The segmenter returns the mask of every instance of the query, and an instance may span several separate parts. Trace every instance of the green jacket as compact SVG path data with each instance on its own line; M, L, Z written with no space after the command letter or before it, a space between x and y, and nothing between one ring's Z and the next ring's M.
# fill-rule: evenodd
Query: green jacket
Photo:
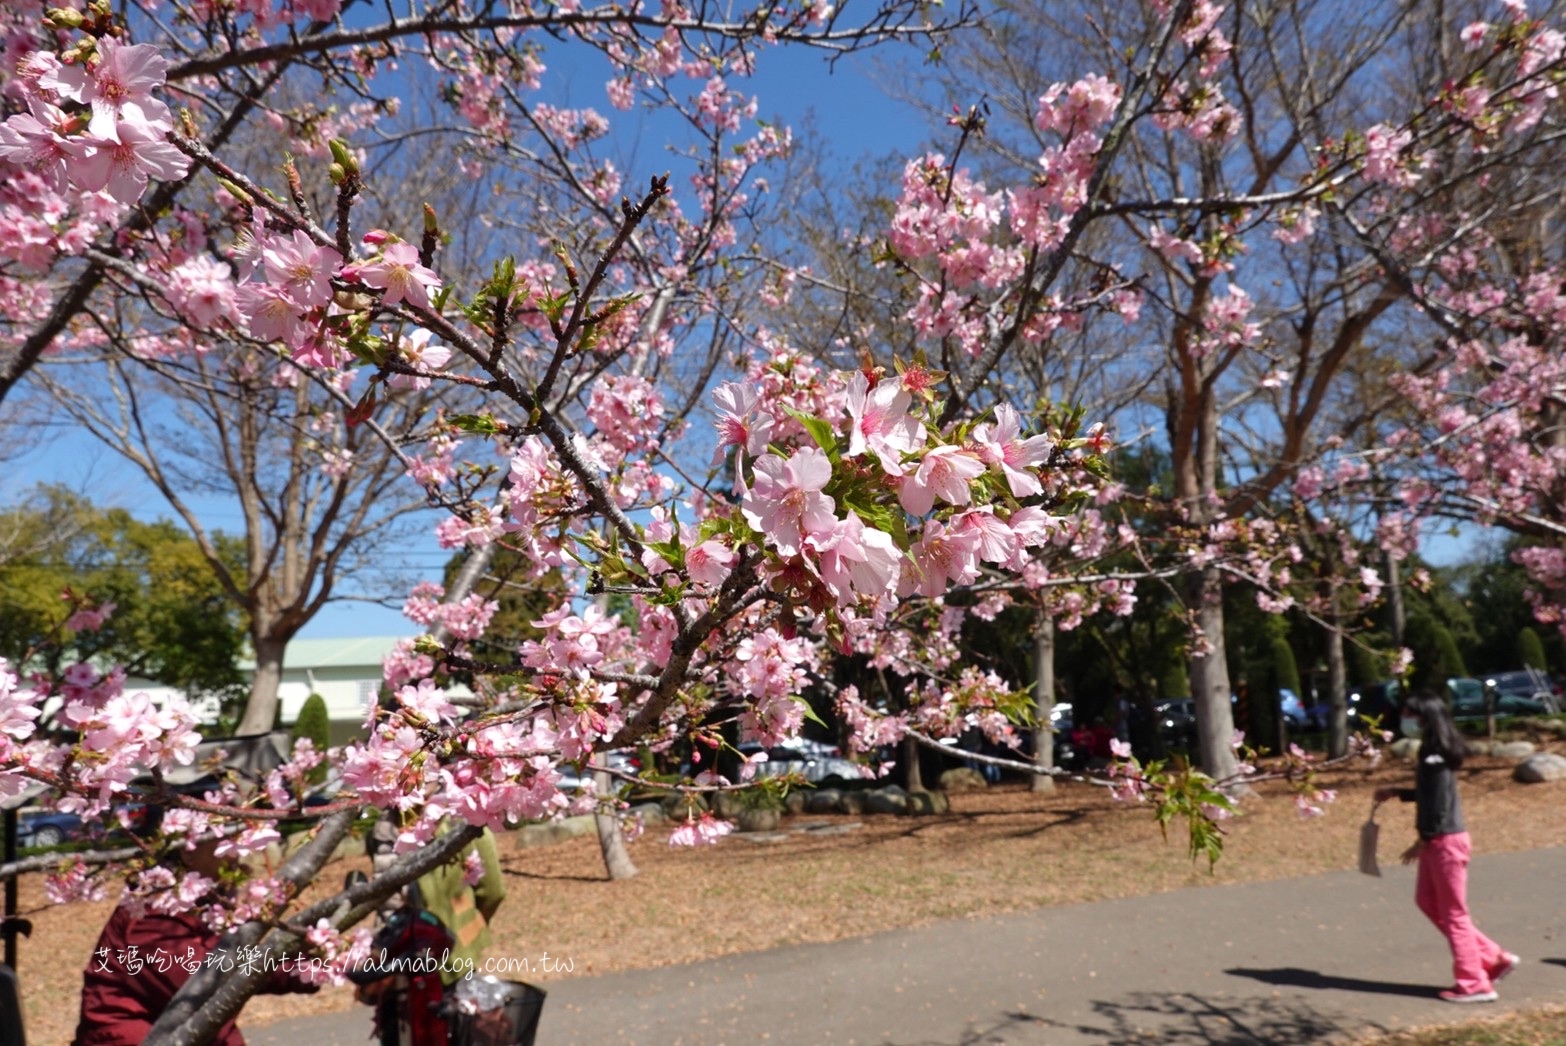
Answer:
M417 880L421 907L440 919L454 937L451 956L441 974L443 983L449 985L459 979L469 963L476 964L492 941L488 925L504 898L506 892L493 835L487 828L481 837L450 862L432 870ZM475 887L465 882L465 864L470 853L479 853L484 869L483 877Z

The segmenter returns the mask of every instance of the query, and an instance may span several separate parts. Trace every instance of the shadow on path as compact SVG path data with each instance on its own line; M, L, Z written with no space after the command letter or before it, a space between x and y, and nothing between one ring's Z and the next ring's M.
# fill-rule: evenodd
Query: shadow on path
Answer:
M1092 1004L1095 1020L1078 1023L1056 1020L1024 1012L1009 1012L984 1025L970 1025L960 1037L952 1040L926 1040L902 1046L989 1046L995 1044L1051 1043L1060 1032L1071 1032L1081 1039L1096 1040L1106 1046L1143 1046L1152 1042L1193 1046L1305 1046L1329 1040L1349 1032L1386 1031L1382 1026L1355 1021L1350 1027L1301 1003L1267 999L1213 1001L1197 994L1138 993L1116 1001L1097 1001Z
M1233 968L1224 972L1230 975L1250 978L1269 985L1329 990L1342 990L1430 999L1436 997L1438 989L1429 986L1394 982L1376 981L1337 976L1299 968L1259 969Z

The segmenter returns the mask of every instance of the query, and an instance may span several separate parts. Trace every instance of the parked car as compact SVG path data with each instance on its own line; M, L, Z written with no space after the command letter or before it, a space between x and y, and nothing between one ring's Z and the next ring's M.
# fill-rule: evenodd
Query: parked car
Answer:
M89 825L78 814L34 807L20 811L18 819L17 840L21 847L49 847L84 838L99 832L120 835L127 832L138 835L148 834L156 828L154 808L142 802L124 802L114 806L110 815L96 820Z
M1052 704L1050 715L1050 724L1053 735L1053 764L1057 767L1069 770L1081 769L1084 753L1079 752L1072 740L1072 732L1075 726L1073 704L1066 702Z
M1309 725L1309 712L1297 694L1288 688L1279 688L1279 706L1280 712L1290 730L1297 731L1304 731Z
M1194 700L1188 698L1157 702L1154 706L1157 728L1165 746L1177 749L1194 749L1197 745L1196 717L1194 710Z
M1351 729L1356 725L1355 720L1367 720L1373 717L1377 719L1381 729L1397 733L1402 691L1401 683L1397 680L1386 680L1381 682L1353 690L1348 695L1348 715Z
M865 767L840 757L833 746L818 746L815 752L830 751L832 755L812 754L798 746L766 748L767 760L757 765L756 778L797 774L812 784L818 784L834 778L844 781L858 780L865 775ZM763 750L761 745L753 744L740 744L739 751L748 758Z
M579 773L571 764L563 764L558 768L560 776L557 787L562 791L569 791L582 787L584 781L592 778L593 768L585 765ZM629 774L637 774L641 771L640 761L634 754L618 750L607 752L606 764L609 769ZM616 787L624 781L616 777L610 783Z
M1493 709L1496 716L1539 715L1548 714L1552 707L1539 698L1496 692L1481 680L1469 678L1454 678L1446 681L1452 705L1453 717L1457 719L1484 718L1489 712L1487 694L1493 695Z
M1328 704L1323 702L1307 706L1291 689L1279 688L1281 714L1292 732L1323 732L1327 731L1330 712Z
M82 837L85 833L85 827L80 817L73 813L35 809L21 811L18 819L17 842L20 847L49 847Z
M1497 694L1498 700L1521 698L1536 701L1543 705L1552 713L1561 711L1561 689L1548 675L1536 669L1522 669L1493 674L1485 678L1484 683Z

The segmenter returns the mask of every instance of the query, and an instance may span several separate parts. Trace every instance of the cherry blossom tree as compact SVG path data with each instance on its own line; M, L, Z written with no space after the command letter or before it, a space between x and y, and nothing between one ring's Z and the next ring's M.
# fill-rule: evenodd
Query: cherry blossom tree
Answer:
M429 633L392 654L363 739L331 754L346 788L294 856L228 887L165 871L158 854L221 833L224 856L260 853L301 806L305 782L323 755L305 743L261 782L230 781L200 800L173 794L161 775L194 757L193 718L178 701L161 709L88 664L23 690L14 667L0 665L0 786L45 782L67 807L98 815L134 786L171 807L157 840L118 855L134 903L171 911L200 906L230 947L309 952L337 965L363 954L362 920L396 889L457 853L482 830L612 804L608 796L561 791L559 768L632 743L719 749L724 721L765 746L799 736L810 684L824 685L837 655L908 667L903 708L878 707L849 685L834 696L859 748L981 731L1004 742L1027 695L959 657L947 594L996 570L1025 575L1047 549L1084 544L1095 528L1066 515L1097 492L1111 438L1102 421L1057 412L1035 433L1033 405L1008 402L1006 366L1094 315L1135 322L1147 298L1201 394L1173 438L1189 465L1177 491L1194 556L1260 528L1217 509L1216 369L1266 353L1247 292L1224 272L1242 233L1302 242L1311 207L1327 208L1366 245L1382 186L1408 189L1415 142L1469 139L1471 118L1433 111L1362 129L1351 112L1280 191L1243 173L1274 149L1244 98L1223 99L1250 22L1198 0L1138 6L1102 68L1044 89L1031 107L1043 154L1025 178L995 190L952 155L922 154L904 166L886 255L916 290L905 317L926 353L846 374L754 319L744 289L777 277L777 267L730 257L761 166L788 144L737 85L776 42L839 48L950 29L896 3L856 20L813 2L729 17L712 8L443 3L384 21L370 7L314 0L186 12L7 9L7 50L16 56L0 138L5 226L6 393L50 352L141 340L117 326L117 298L134 297L171 351L337 391L330 431L395 444L398 390L449 387L480 397L407 463L415 491L446 511L436 535L450 549L499 545L572 584L510 658L478 654L496 606L476 594L417 587L404 611ZM375 74L414 59L433 69L461 121L451 155L479 182L508 164L546 173L503 221L540 236L472 276L448 265L444 217L410 201L365 224L360 205L376 179L354 139L390 115ZM556 41L595 50L608 64L610 104L646 99L694 128L681 182L617 172L595 150L605 118L536 96ZM1116 755L1114 794L1189 821L1191 854L1216 857L1230 788L1257 771L1225 724L1221 650L1206 650L1205 774ZM396 811L398 861L374 879L307 906L296 900L366 805ZM242 1008L262 973L208 968L189 981L154 1030L152 1042L199 1042ZM1486 103L1529 112L1557 58L1541 28L1516 17L1492 60L1516 81ZM251 118L275 120L298 150L281 174L237 165L228 149ZM1347 350L1361 341L1347 321L1407 282L1372 250L1377 267L1329 307ZM712 403L717 460L707 468L669 449L696 404ZM291 70L369 107L268 108ZM73 741L34 736L39 696L57 687ZM50 881L60 899L101 889L105 869L79 860ZM1321 812L1304 753L1290 752L1275 771L1298 783L1302 813ZM671 843L715 842L729 825L693 807ZM744 786L707 767L673 789L689 794ZM1283 453L1245 466L1282 484L1301 462ZM1096 229L1131 222L1146 234L1119 252ZM1323 407L1313 393L1292 404L1300 441ZM460 705L443 682L452 670L474 679L476 696ZM970 109L952 130L964 142L979 132L982 113ZM1160 168L1140 152L1167 140L1177 159ZM1152 254L1171 262L1157 281L1137 271ZM1291 141L1273 176L1305 148Z
M1134 296L1147 319L1132 328L1146 349L1140 373L1161 373L1165 390L1155 397L1175 465L1167 547L1191 576L1185 593L1194 631L1191 679L1198 699L1204 766L1225 777L1231 728L1220 588L1228 578L1244 577L1252 531L1240 521L1281 489L1303 496L1325 478L1354 476L1366 468L1350 449L1393 415L1400 401L1382 393L1363 398L1358 379L1402 358L1418 371L1435 364L1403 331L1423 325L1407 279L1362 235L1361 208L1376 208L1372 226L1406 222L1406 211L1387 203L1382 185L1420 181L1402 149L1428 142L1421 164L1449 160L1432 206L1491 179L1490 145L1469 133L1479 102L1544 110L1557 56L1551 30L1512 11L1478 73L1459 47L1431 46L1455 39L1443 20L1408 9L1374 9L1353 20L1302 4L1196 5L1177 27L1164 94L1141 109L1113 92L1136 79L1096 80L1093 73L1043 94L1033 69L1007 56L1051 51L1054 40L1077 45L1060 63L1111 69L1149 38L1147 14L1125 6L1081 5L1051 19L1026 9L989 21L983 43L948 49L968 73L967 96L984 93L991 118L970 151L989 155L941 180L921 174L925 195L899 218L933 233L930 245L900 248L894 223L893 254L915 266L920 255L941 260L923 279L927 297L947 310L913 310L941 343L943 366L968 355L985 368L1060 339L1071 310L1005 311L1041 288L1041 277L1007 278L1007 265L1067 281L1084 270L1123 305ZM1005 225L1022 247L1033 233L1020 189L995 192L988 187L1036 163L1046 172L1029 191L1063 199L1070 216L1051 232L1076 253L1006 258L1003 240L977 240L974 230ZM1552 133L1533 116L1507 154L1540 163L1548 155ZM1465 88L1469 117L1452 100L1474 76L1497 78L1495 94ZM1264 596L1279 610L1293 598L1264 587ZM1110 124L1110 134L1082 136L1095 119ZM980 252L994 253L999 264L974 265ZM1106 152L1118 174L1105 184ZM1146 272L1132 287L1119 273Z

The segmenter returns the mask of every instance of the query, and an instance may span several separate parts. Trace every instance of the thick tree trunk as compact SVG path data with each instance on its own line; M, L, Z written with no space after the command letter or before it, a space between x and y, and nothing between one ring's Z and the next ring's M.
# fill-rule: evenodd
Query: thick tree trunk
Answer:
M1192 601L1197 607L1198 622L1209 648L1207 655L1192 657L1190 679L1196 714L1199 750L1202 769L1215 780L1221 781L1235 775L1237 765L1232 746L1234 724L1230 701L1231 688L1226 659L1221 579L1217 569L1206 568L1192 580ZM1248 791L1244 786L1228 790L1236 793Z
M253 635L251 640L254 647L256 667L245 709L236 731L237 736L250 736L268 733L273 729L278 710L279 692L287 640L273 635Z
M1035 617L1035 694L1037 726L1034 733L1035 761L1038 766L1046 770L1054 768L1053 750L1054 744L1051 713L1054 704L1055 682L1054 662L1055 658L1055 633L1053 619L1048 611L1041 608ZM1046 774L1034 774L1031 783L1031 790L1036 793L1053 793L1057 787L1054 778Z
M1328 754L1330 758L1337 758L1346 754L1348 745L1347 724L1347 676L1343 637L1340 618L1335 609L1329 619L1326 649L1328 672Z
M906 788L909 793L926 791L923 781L920 763L921 753L917 742L912 737L905 737L903 741L903 756L906 774Z
M638 874L638 869L630 857L625 839L617 815L600 811L594 816L604 862L610 879L616 881L628 879ZM601 769L596 769L594 779L600 795L611 795L615 787L614 779ZM592 764L595 768L606 766L605 755L593 755Z

